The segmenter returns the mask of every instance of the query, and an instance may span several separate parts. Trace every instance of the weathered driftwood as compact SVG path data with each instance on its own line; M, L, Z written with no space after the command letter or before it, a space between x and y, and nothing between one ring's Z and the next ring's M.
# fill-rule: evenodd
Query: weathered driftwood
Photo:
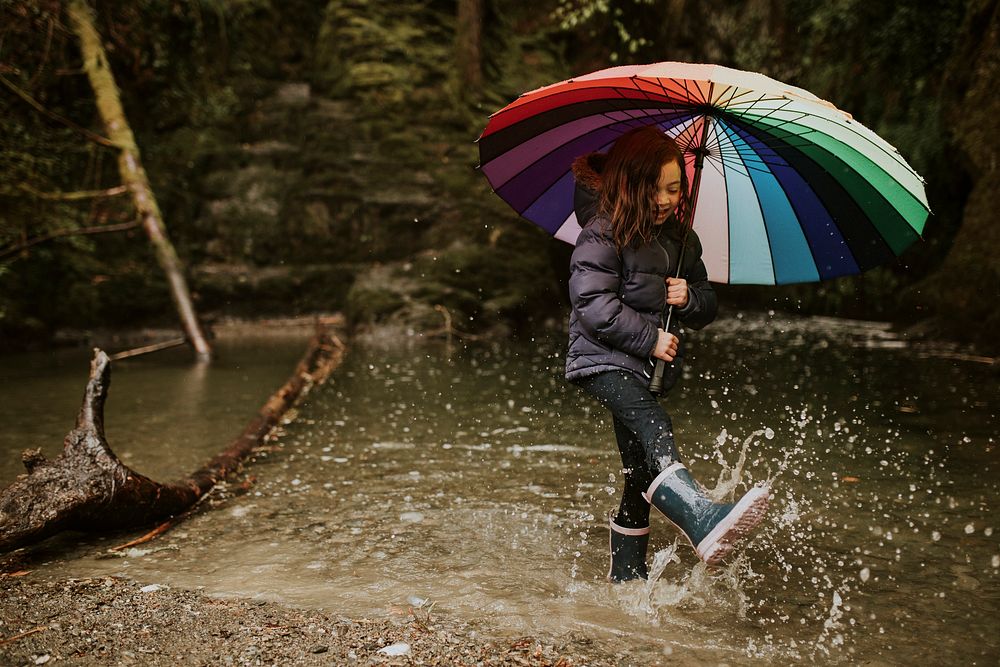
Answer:
M130 469L117 458L107 443L104 430L104 406L110 382L110 360L102 350L95 349L89 378L75 428L65 437L63 453L50 462L37 450L28 450L21 456L28 471L0 493L0 553L34 543L64 530L96 532L142 526L177 515L193 505L240 464L266 437L288 409L314 385L324 381L341 360L345 348L335 336L322 332L314 338L289 380L267 400L243 431L227 448L190 476L170 484L161 484Z

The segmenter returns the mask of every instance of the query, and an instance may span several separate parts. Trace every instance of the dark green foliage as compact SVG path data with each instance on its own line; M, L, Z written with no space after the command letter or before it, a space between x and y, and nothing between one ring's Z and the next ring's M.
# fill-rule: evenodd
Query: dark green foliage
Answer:
M280 315L302 315L318 312L332 312L342 309L358 268L353 265L324 264L320 265L281 265L258 269L246 266L214 265L203 265L192 275L191 286L199 307L206 312L249 318Z
M929 182L933 216L924 238L895 265L828 284L770 288L726 288L723 301L730 309L756 305L861 317L913 319L926 313L925 291L913 285L933 272L954 241L975 177L950 134L957 100L955 47L973 39L976 22L962 22L971 0L947 0L930 8L885 0L821 2L621 2L602 4L592 0L486 1L483 40L485 88L477 95L456 88L453 40L455 3L443 0L376 3L363 0L114 0L95 4L100 29L168 229L188 270L198 307L204 314L273 315L344 309L360 324L386 323L431 331L443 324L442 306L460 330L475 331L501 326L529 329L565 306L564 285L568 249L515 216L476 171L476 138L490 113L530 89L610 64L664 60L710 61L763 72L824 96L890 140ZM140 229L126 233L61 237L0 258L0 336L38 336L59 327L173 323L166 290ZM59 201L36 194L112 188L118 184L115 152L31 107L0 82L0 253L37 236L133 220L127 197ZM78 69L79 56L57 0L5 0L0 6L0 74L55 113L100 133L91 91Z
M369 287L353 289L349 292L346 304L346 315L355 323L372 325L384 322L393 314L405 306L407 300L403 293L395 290L389 285L379 287Z
M232 219L200 236L198 218L205 197L200 178L213 163L230 161L244 140L235 119L254 110L255 97L276 87L267 77L285 78L310 57L320 9L310 2L153 1L141 2L101 2L96 17L132 125L171 234L183 259L198 259L212 241L241 255L248 242L265 262L282 249L289 234L272 224L259 241L243 230L256 226L252 214L249 226ZM114 241L107 236L68 236L7 254L0 265L0 335L12 341L19 332L45 333L63 326L134 325L154 320L169 323L173 320L167 292L141 232ZM61 232L131 221L134 214L126 197L62 201L46 199L34 194L106 189L118 185L115 150L89 141L84 134L34 109L9 87L0 84L0 167L0 254L33 239ZM71 72L79 68L79 55L59 2L8 0L0 8L0 74L51 112L101 133L87 79Z

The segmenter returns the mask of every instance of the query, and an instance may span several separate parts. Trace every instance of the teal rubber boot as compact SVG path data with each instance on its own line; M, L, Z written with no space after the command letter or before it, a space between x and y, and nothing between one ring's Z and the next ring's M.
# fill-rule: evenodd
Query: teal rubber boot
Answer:
M648 572L646 562L646 554L650 531L649 527L632 529L619 526L613 520L609 520L610 526L610 565L607 577L608 581L616 583L638 579L648 579Z
M769 498L769 488L765 485L759 485L752 488L735 503L716 503L707 496L682 463L674 463L656 477L650 485L644 497L685 535L701 559L709 565L717 565L726 559L733 550L736 543L751 532L763 518L766 512Z

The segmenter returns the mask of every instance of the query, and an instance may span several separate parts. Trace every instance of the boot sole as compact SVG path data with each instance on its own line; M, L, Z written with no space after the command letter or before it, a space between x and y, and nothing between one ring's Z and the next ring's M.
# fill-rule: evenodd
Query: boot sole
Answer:
M743 496L730 513L726 515L706 537L699 543L695 549L701 559L709 565L718 565L730 555L738 541L752 532L765 516L769 501L769 488L765 486L755 486Z

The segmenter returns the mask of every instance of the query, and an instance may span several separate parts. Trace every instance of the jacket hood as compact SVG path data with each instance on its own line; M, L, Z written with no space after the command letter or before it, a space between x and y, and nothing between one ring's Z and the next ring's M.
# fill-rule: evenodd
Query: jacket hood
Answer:
M596 194L599 190L601 185L601 173L606 163L607 155L603 153L594 152L577 157L572 164L572 171L577 184Z

